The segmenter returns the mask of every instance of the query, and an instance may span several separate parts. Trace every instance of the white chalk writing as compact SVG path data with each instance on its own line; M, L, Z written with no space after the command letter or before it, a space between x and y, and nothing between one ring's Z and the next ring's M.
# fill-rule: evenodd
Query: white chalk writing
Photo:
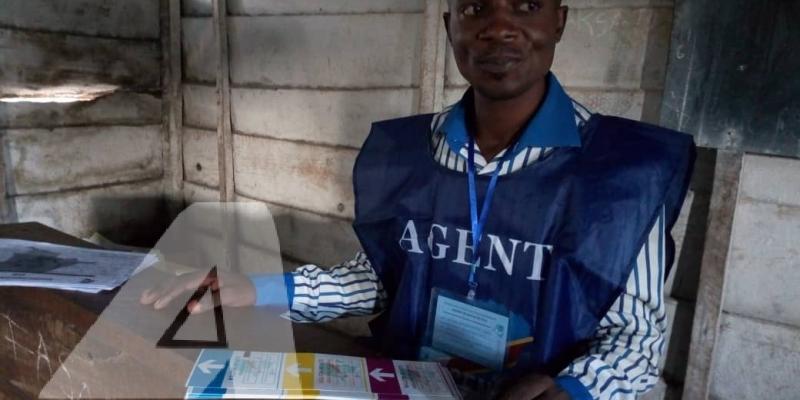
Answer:
M17 360L18 354L17 350L21 350L33 355L36 353L34 351L26 347L17 341L14 333L15 329L20 331L28 336L28 331L19 325L7 314L0 314L6 319L8 326L8 333L4 337L7 342L11 344L14 360Z

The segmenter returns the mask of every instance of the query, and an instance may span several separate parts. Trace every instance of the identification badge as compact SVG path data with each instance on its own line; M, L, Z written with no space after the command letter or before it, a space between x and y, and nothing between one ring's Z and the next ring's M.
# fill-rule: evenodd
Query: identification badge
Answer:
M501 370L504 364L506 353L509 323L508 313L500 309L503 307L493 307L478 300L469 299L465 296L459 296L434 287L432 292L426 337L429 346L438 351L468 360L495 370Z

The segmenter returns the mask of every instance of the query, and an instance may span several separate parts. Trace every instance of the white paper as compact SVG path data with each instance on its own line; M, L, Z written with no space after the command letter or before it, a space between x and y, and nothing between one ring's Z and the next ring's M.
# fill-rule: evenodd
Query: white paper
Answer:
M369 390L366 378L366 374L364 362L362 358L344 356L317 354L315 357L315 389L320 390L330 390L343 391L364 392Z
M50 288L95 293L116 288L126 281L137 268L140 270L157 262L157 257L147 254L91 249L59 245L49 243L12 239L0 239L0 286L17 286Z

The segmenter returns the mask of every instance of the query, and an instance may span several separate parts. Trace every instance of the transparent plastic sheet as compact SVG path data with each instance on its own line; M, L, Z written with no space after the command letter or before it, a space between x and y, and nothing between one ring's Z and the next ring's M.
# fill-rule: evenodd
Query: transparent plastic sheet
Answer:
M72 352L66 358L40 393L40 398L108 398L112 399L183 398L186 392L186 380L200 351L205 346L192 346L190 341L217 341L219 332L213 311L190 315L175 333L174 338L186 347L158 347L157 344L196 291L193 287L179 295L166 307L158 311L139 302L143 290L160 286L178 274L190 272L205 274L215 267L220 275L233 270L246 273L283 273L279 242L273 219L266 205L261 203L195 203L182 212L151 251L159 257L159 262L135 275L126 282ZM222 306L226 349L293 353L295 349L291 322L283 317L288 311L288 303L277 306L237 308ZM278 287L276 295L286 298L286 287ZM220 296L225 297L225 286L218 291ZM211 296L213 291L208 289L203 296Z

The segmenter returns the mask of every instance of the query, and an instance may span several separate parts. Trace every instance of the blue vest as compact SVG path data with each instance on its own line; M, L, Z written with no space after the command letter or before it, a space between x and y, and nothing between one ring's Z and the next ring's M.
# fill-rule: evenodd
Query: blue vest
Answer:
M676 220L687 189L694 158L693 137L659 127L620 118L593 115L581 131L582 147L557 148L543 160L499 178L480 248L477 301L502 306L511 312L506 366L513 374L534 371L554 374L583 352L600 320L623 291L637 255L655 221L664 210L667 233ZM441 167L433 158L430 131L432 115L421 115L375 123L356 161L353 177L356 200L354 230L389 296L388 309L372 322L371 328L386 355L406 359L416 359L426 327L432 287L466 295L470 261L472 257L467 179L466 174ZM489 177L477 177L479 204L482 204ZM667 235L665 248L667 265L671 265L674 249L672 239Z

